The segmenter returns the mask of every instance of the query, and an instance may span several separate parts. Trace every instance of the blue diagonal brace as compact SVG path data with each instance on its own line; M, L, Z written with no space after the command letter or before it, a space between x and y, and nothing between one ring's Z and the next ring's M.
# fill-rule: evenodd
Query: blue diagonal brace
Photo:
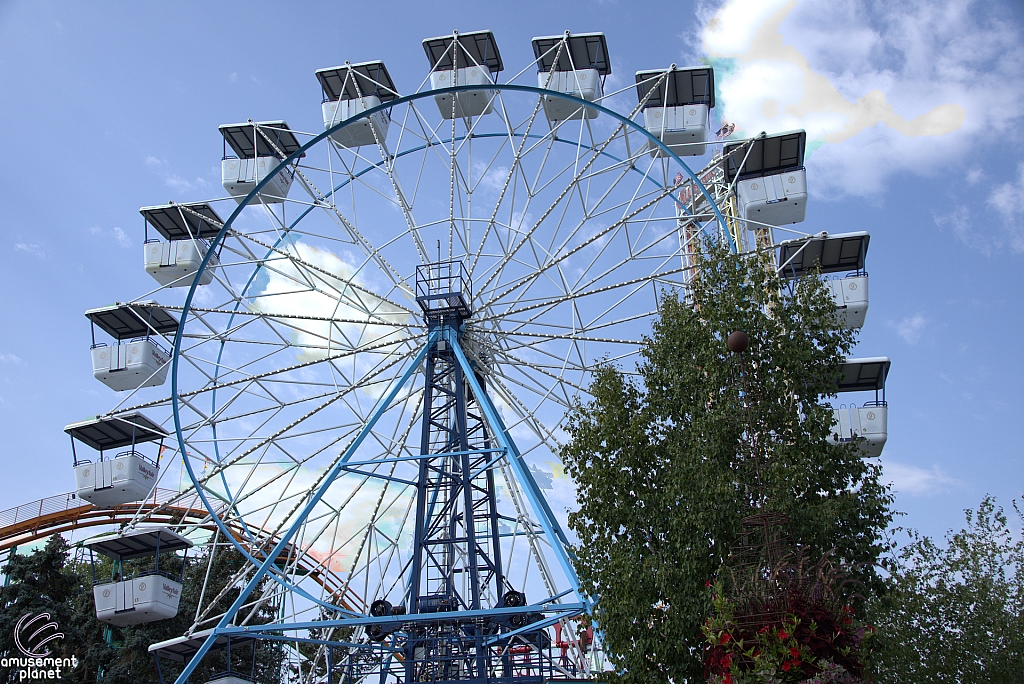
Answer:
M267 557L224 615L176 680L175 684L185 684L194 669L210 649L222 630L228 626L243 604L265 575L283 550L305 522L308 516L326 493L338 475L355 453L378 421L394 400L398 393L406 384L423 361L428 351L436 342L440 335L438 329L430 332L426 342L399 380L378 403L366 424L362 428L340 459L332 468L314 494L300 512L291 526L281 537L274 549Z
M457 331L450 327L445 327L445 336L464 372L464 376L470 384L475 397L485 416L492 436L500 445L508 450L510 465L536 515L561 567L579 600L584 604L589 612L590 602L580 589L579 580L568 555L568 541L557 520L550 509L514 441L502 422L494 405L481 386L470 363L459 345Z

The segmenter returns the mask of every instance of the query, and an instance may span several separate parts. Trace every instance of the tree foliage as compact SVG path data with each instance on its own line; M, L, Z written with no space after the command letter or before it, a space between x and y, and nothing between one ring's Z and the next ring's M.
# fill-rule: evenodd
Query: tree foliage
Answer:
M855 446L828 443L833 412L820 400L834 393L841 366L853 343L853 334L839 325L828 289L814 277L791 283L778 278L770 264L759 258L732 256L712 247L700 263L686 302L666 292L635 375L608 365L598 370L589 389L592 400L577 406L568 423L569 440L560 454L578 488L580 508L570 516L570 525L580 538L575 565L586 592L597 599L594 611L609 656L626 681L679 682L701 680L701 625L711 608L705 584L716 576L740 530L741 519L765 503L790 517L790 532L799 546L818 555L835 548L835 561L853 566L858 580L871 589L880 584L873 566L884 547L882 532L890 521L891 495L879 482L880 466L862 457ZM741 379L738 359L726 348L725 339L731 331L745 330L750 339ZM748 436L763 455L758 468L743 445ZM744 409L740 383L754 406L749 416Z
M891 574L886 583L888 590L871 605L872 618L878 629L876 660L874 666L878 682L926 684L968 683L1005 684L1024 682L1024 539L1012 533L1006 515L990 496L986 496L976 511L966 510L966 527L955 533L947 533L945 549L926 536L911 533L911 540L888 565ZM1018 530L1024 521L1018 509Z
M0 591L0 657L21 657L15 643L15 627L23 615L47 613L65 635L64 639L49 643L48 647L54 657L84 659L86 650L90 650L91 625L83 618L81 607L87 596L87 586L84 577L68 567L68 544L61 536L54 536L39 550L29 556L13 555L6 566L6 583ZM0 682L18 682L16 668L0 668ZM65 674L64 681L91 681L78 677L83 670L80 664L78 671Z
M56 534L41 550L25 555L14 555L7 564L8 584L0 590L0 656L17 656L18 652L13 639L14 627L20 617L28 613L48 612L65 635L64 639L51 643L54 657L78 658L79 667L63 677L62 681L96 684L134 684L158 681L154 660L148 649L151 644L181 636L193 625L205 577L208 588L203 604L205 608L221 588L229 587L209 614L221 614L238 595L240 588L231 580L245 561L234 549L218 549L211 564L208 548L186 562L179 612L174 618L130 627L108 627L96 619L92 590L93 572L89 564L72 560L67 542ZM268 684L280 684L283 655L281 646L263 642L257 649L256 682ZM192 682L205 682L213 675L226 670L225 652L221 651L208 655L192 677ZM251 646L232 649L232 667L248 675L252 656ZM264 603L250 621L254 624L265 623L273 617L273 607ZM180 671L180 665L163 660L161 666L165 682L172 682ZM100 582L111 576L111 561L97 558L96 575ZM177 567L181 560L172 554L161 554L161 568ZM0 682L16 682L16 673L0 671ZM150 560L131 562L152 564ZM134 568L125 567L127 574Z

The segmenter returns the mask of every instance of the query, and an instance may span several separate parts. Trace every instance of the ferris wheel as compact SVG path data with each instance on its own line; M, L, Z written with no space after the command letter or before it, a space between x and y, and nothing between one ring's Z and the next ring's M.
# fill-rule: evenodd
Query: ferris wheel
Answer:
M593 600L580 590L563 521L572 487L558 483L562 423L601 362L632 370L662 296L686 287L697 251L710 239L742 252L776 246L775 232L804 219L803 132L718 143L713 132L714 75L708 66L640 72L628 89L605 92L611 63L604 34L569 34L533 39L533 60L510 78L493 33L481 30L424 40L427 74L413 94L401 95L383 61L352 63L315 72L322 92L323 131L299 131L280 119L223 125L223 199L145 207L145 266L159 287L132 300L86 313L113 341L93 343L94 375L122 396L106 415L67 427L72 438L101 452L96 464L75 458L79 493L106 502L136 501L157 486L181 488L181 497L199 497L222 544L230 544L250 562L230 583L244 588L228 611L199 610L190 633L152 648L155 656L187 663L179 682L212 650L266 641L312 645L298 668L303 681L331 681L337 676L384 681L548 680L583 678L602 668L599 629L582 620ZM826 263L832 242L795 232L780 268ZM189 545L187 529L173 533L133 532L136 555ZM849 237L840 268L862 268L867 241ZM125 535L93 544L100 553L124 553ZM255 606L272 606L276 620L254 625ZM140 602L126 599L121 609L110 603L108 622ZM203 587L211 605L231 587ZM681 159L712 158L695 174ZM139 445L162 441L156 460Z

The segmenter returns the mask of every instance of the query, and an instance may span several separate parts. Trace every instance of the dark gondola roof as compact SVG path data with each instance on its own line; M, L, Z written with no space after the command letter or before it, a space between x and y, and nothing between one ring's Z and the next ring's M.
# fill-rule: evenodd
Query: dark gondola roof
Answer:
M868 232L860 231L846 234L815 236L804 239L784 242L779 248L779 262L782 275L789 277L801 277L819 269L823 273L828 273L863 270L870 238Z
M551 71L553 64L556 71L570 71L576 69L596 69L602 77L611 73L611 64L608 55L606 39L604 33L588 33L541 37L537 37L531 40L535 57L538 61L538 69L541 73ZM558 44L566 41L566 48L559 51ZM554 64L556 53L558 57L558 64Z
M67 425L64 431L72 437L97 450L114 449L141 443L161 440L169 436L164 429L141 413L136 412L115 416L99 417Z
M871 358L849 359L842 365L843 376L838 387L838 392L868 391L884 389L885 382L891 365L889 357L873 357Z
M740 180L784 173L802 168L804 163L806 140L806 132L801 130L775 134L751 141L749 150L746 146L747 141L739 141L725 144L723 154L726 164L725 172L728 183L738 176Z
M302 146L297 138L289 129L287 122L281 120L250 123L228 124L221 125L219 129L226 142L240 159L247 159L257 157L268 157L272 156L281 159L292 154ZM257 131L256 126L280 148L282 155Z
M128 304L121 303L89 310L85 314L90 321L116 339L121 340L143 337L153 334L173 335L178 331L179 321L172 314L155 302L137 302Z
M357 99L362 96L375 95L383 102L389 102L399 97L393 81L382 61L372 61L356 64L350 64L317 70L315 74L326 96L330 101Z
M83 545L98 553L118 561L128 560L155 555L157 549L170 552L191 548L194 543L179 534L163 527L147 527L134 529L119 533L108 534L85 541Z
M503 63L493 33L487 30L458 34L457 61L459 68L469 67L475 64L486 68L493 73L503 71ZM425 39L422 43L432 70L436 71L453 69L454 51L452 47L456 37L452 35Z
M170 204L139 208L140 212L147 222L167 240L185 240L190 238L211 239L217 235L224 222L208 203L195 203L193 204Z
M635 77L637 85L638 102L642 102L652 90L643 108L670 106L683 106L693 104L704 104L711 108L715 107L714 78L713 68L707 67L688 68L637 72Z

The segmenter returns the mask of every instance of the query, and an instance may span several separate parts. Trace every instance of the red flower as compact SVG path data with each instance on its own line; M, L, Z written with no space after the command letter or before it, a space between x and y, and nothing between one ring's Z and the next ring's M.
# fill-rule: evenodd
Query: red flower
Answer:
M731 640L731 636L730 634L726 632L721 635L720 640L720 644L726 644Z
M800 653L798 649L794 648L790 648L789 651L791 656L795 658L799 656Z
M723 684L734 684L734 681L731 674L727 672L724 676L723 680Z
M712 585L711 581L709 580L707 580L705 584L705 588L710 588Z
M730 655L726 655L722 660L721 662L723 667L727 669L731 667L731 657Z
M781 667L782 667L783 671L789 671L791 668L791 661L787 661L783 663Z
M788 639L790 635L784 630L779 630L777 633L778 638L783 640Z
M759 630L759 633L766 633L769 631L769 627L766 625Z

